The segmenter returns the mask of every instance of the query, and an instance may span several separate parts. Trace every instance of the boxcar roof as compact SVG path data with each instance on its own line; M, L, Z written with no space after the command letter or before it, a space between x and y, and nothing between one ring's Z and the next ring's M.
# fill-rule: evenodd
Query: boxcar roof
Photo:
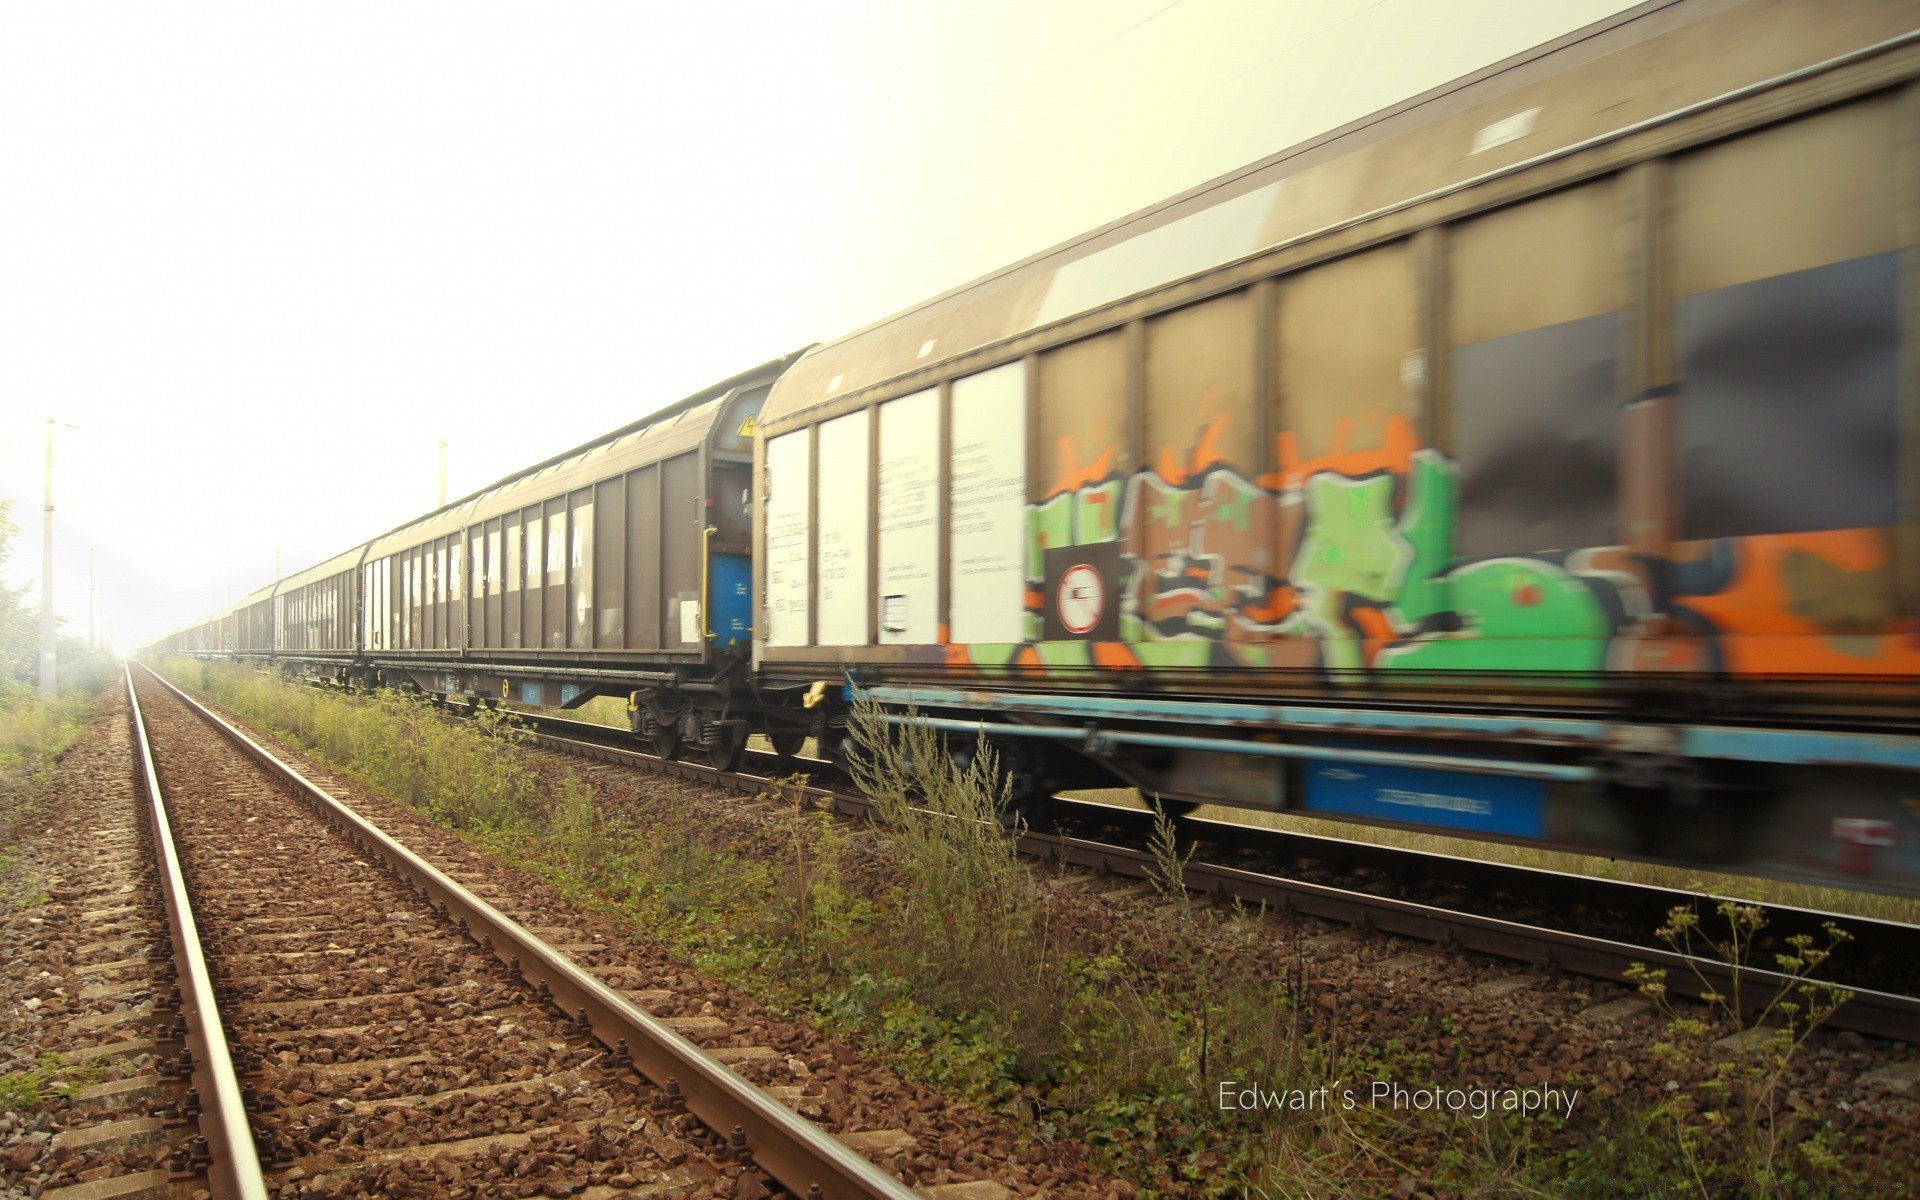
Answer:
M722 399L734 389L770 381L799 357L797 352L745 371L602 436L505 477L442 508L381 535L372 542L369 558L382 557L458 531L469 523L537 503L585 485L682 452L701 443L709 431Z
M1832 0L1654 0L1255 163L806 353L775 387L761 417L775 433L798 417L951 358L1276 248L1295 243L1646 123L1759 83L1912 33L1920 2L1836 3Z
M281 583L280 594L284 595L300 587L321 581L347 571L355 569L367 547L363 542L320 563L288 576Z

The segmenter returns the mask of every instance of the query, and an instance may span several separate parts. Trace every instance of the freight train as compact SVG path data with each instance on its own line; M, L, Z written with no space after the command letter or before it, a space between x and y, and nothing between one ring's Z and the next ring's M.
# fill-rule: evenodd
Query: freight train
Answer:
M656 753L734 765L752 733L791 755L808 736L835 753L861 699L945 728L956 754L994 744L1022 802L1067 787L1130 785L1171 804L1214 802L1920 893L1920 6L1831 0L1685 0L1647 4L1284 152L835 341L765 364L268 587L159 648L270 659L332 680L572 706L599 695L626 697L635 735Z

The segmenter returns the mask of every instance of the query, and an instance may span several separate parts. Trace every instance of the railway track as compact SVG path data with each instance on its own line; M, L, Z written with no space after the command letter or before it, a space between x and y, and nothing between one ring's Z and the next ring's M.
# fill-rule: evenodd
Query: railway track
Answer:
M1633 962L1666 968L1671 989L1698 998L1702 979L1724 991L1732 972L1725 962L1679 955L1651 937L1675 907L1693 906L1709 918L1718 897L1479 860L1188 818L1180 828L1200 849L1184 870L1189 889L1369 929L1618 983ZM1920 926L1776 905L1763 905L1766 936L1753 947L1763 962L1794 933L1821 935L1823 922L1834 921L1854 937L1822 976L1851 990L1855 997L1829 1020L1832 1028L1920 1044ZM1155 872L1150 812L1061 798L1051 828L1027 830L1021 848L1037 857L1144 880ZM731 773L633 750L623 730L545 715L522 713L546 748L708 782L746 794L760 794L781 771L776 755L750 751L744 769ZM818 802L853 817L869 815L870 804L848 786L824 786L809 781L806 791ZM1751 966L1741 973L1756 1004L1791 982L1773 971ZM836 777L825 762L802 762L815 780Z
M172 1155L171 1174L180 1179L202 1172L215 1199L286 1194L410 1196L577 1195L600 1197L710 1185L758 1196L777 1185L798 1196L907 1198L916 1194L720 1061L755 1058L748 1048L710 1053L505 915L156 677L128 675L129 697L153 813L178 989L155 1013L168 1044L171 1070L195 1088L173 1115L200 1128Z

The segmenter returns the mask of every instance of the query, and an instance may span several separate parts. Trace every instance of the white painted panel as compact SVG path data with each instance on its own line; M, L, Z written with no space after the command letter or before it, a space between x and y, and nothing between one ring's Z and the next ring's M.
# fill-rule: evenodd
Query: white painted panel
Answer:
M932 644L938 641L939 540L937 522L941 466L939 450L939 390L930 389L879 406L878 553L879 642L883 644Z
M821 424L818 429L821 468L818 483L818 564L819 578L817 643L823 645L869 645L868 616L870 601L869 542L872 496L869 477L871 416L863 410Z
M954 643L1003 643L1024 641L1026 428L1025 363L1017 362L955 381L952 387L950 637Z
M766 501L768 644L775 646L803 646L808 644L808 618L811 581L809 566L809 482L811 462L811 430L803 430L770 440L767 445L768 494Z

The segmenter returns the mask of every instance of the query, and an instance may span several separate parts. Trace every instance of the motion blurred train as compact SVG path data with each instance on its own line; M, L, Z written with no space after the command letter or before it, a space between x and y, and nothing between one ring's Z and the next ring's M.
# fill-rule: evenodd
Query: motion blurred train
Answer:
M602 694L626 697L636 736L658 753L732 766L756 732L790 755L810 736L835 753L859 699L933 722L961 755L993 742L1022 802L1067 787L1131 785L1170 804L1221 803L1920 893L1920 6L1908 0L1682 0L1647 4L1279 154L840 339L748 371L260 591L156 649L268 659L331 680L571 707Z

